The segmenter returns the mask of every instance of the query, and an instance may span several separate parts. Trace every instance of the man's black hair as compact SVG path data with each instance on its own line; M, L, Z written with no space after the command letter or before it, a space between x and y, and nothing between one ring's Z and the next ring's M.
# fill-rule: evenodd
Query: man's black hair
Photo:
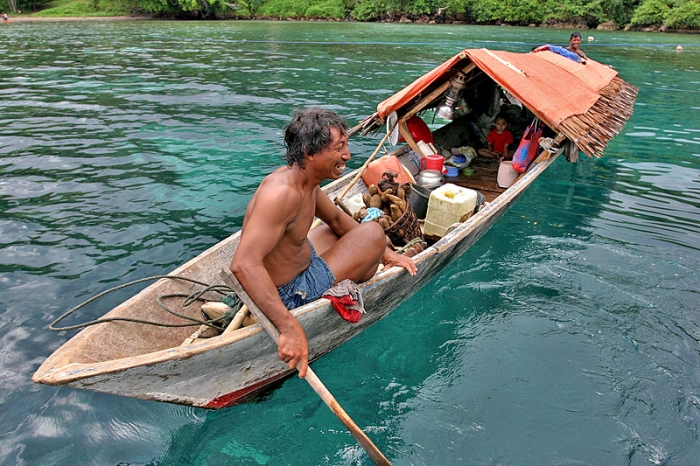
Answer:
M347 134L347 124L342 118L332 111L320 108L314 108L297 111L286 128L284 141L287 148L286 157L287 163L290 167L296 162L300 168L304 168L304 159L306 155L312 155L320 152L332 142L331 128L335 128L343 135Z

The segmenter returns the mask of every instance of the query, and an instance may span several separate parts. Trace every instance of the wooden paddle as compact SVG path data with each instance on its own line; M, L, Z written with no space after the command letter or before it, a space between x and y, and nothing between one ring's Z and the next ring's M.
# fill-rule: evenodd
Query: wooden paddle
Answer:
M350 431L376 465L392 465L387 459L358 426L354 422L319 379L309 366L305 379L314 390L331 410ZM264 328L276 344L279 340L279 331L261 310L257 306L246 292L233 274L228 270L225 269L221 271L220 276L227 285L232 288L241 300L249 309L251 313Z

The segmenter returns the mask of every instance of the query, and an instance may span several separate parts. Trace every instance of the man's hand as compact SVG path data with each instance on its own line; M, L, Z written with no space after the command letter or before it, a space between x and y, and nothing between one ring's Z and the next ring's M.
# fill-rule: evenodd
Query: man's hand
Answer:
M397 253L391 249L387 248L382 258L382 262L386 268L397 266L402 267L408 271L410 275L414 276L417 272L417 267L412 257L408 257Z
M308 342L304 330L297 320L293 318L294 324L283 331L281 329L278 345L278 353L279 359L287 364L290 369L298 368L299 376L302 378L306 376L308 365Z

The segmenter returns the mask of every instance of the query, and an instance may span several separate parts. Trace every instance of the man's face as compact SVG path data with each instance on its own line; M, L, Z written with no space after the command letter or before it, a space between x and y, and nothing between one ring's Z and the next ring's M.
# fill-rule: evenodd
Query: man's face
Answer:
M337 179L341 177L345 169L347 161L349 161L351 157L348 144L348 136L343 134L337 129L332 126L331 131L332 142L326 148L313 156L321 170L327 171L326 179Z
M574 37L570 39L570 43L571 47L575 49L579 48L581 41L581 37Z

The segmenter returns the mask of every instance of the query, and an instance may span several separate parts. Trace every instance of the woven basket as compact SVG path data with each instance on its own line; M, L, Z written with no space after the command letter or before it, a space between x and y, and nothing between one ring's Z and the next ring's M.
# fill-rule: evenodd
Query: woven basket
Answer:
M406 244L410 241L416 238L424 239L422 233L418 219L409 202L407 206L405 211L400 218L389 227L385 232L393 244L400 247Z

